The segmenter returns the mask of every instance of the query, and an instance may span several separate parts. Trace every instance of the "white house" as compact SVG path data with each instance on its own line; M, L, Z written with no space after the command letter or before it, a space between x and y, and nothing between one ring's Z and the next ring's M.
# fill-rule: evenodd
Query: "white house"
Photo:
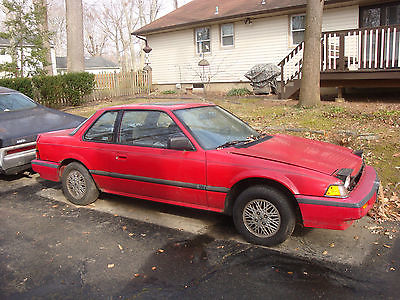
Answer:
M10 55L6 54L6 48L9 47L10 43L8 39L0 38L0 64L10 62L12 62L12 59ZM54 46L51 46L50 50L51 60L52 73L56 75L56 59L55 50ZM35 46L29 45L23 45L24 51L23 55L30 55L31 48ZM0 74L0 77L4 76L6 74ZM28 70L24 70L27 71L28 73Z
M84 63L85 72L96 74L105 73L120 73L120 67L115 63L101 56L93 56L95 57L85 58ZM57 74L63 74L67 72L67 57L56 57Z
M284 82L293 79L301 68L302 42L304 36L306 0L194 0L134 32L133 35L145 37L152 50L148 56L153 72L153 84L161 89L173 89L178 82L187 88L194 84L204 82L204 75L210 81L212 90L226 91L233 87L248 86L248 81L243 75L253 66L260 63L272 63L277 65L284 59ZM400 68L399 47L400 1L370 0L326 0L323 18L323 32L330 32L324 36L322 71L348 72L395 68ZM209 66L204 67L197 65L203 57L209 62ZM344 86L336 83L331 86ZM291 56L301 57L293 60Z

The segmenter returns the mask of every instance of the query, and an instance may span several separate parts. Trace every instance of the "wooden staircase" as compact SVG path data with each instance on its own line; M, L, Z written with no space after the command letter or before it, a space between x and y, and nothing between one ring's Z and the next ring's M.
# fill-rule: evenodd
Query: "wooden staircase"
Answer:
M280 99L286 99L291 98L297 95L300 89L302 70L303 55L304 41L298 45L277 65L281 67L281 71L280 94L279 92Z

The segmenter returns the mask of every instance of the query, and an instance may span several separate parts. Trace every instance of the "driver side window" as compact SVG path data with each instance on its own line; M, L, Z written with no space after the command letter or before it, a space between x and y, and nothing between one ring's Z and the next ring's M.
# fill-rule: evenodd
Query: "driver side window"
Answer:
M122 144L129 145L160 148L167 148L169 138L176 136L183 136L184 134L172 119L166 113L158 111L125 111L121 122L120 131L118 137L118 142Z

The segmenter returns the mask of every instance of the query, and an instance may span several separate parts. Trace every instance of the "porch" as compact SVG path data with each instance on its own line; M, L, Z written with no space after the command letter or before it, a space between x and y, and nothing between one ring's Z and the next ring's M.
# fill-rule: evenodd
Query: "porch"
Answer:
M400 25L364 28L340 31L324 32L321 39L321 87L336 87L340 89L347 87L400 87ZM280 98L289 98L295 96L299 91L302 72L304 41L295 47L279 64L281 68L281 87Z

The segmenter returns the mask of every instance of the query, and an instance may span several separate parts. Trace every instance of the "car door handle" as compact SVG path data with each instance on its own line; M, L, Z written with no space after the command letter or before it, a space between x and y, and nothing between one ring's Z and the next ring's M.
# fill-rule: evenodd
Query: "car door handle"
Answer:
M127 158L127 156L118 154L116 156L117 161L118 160L126 160Z

